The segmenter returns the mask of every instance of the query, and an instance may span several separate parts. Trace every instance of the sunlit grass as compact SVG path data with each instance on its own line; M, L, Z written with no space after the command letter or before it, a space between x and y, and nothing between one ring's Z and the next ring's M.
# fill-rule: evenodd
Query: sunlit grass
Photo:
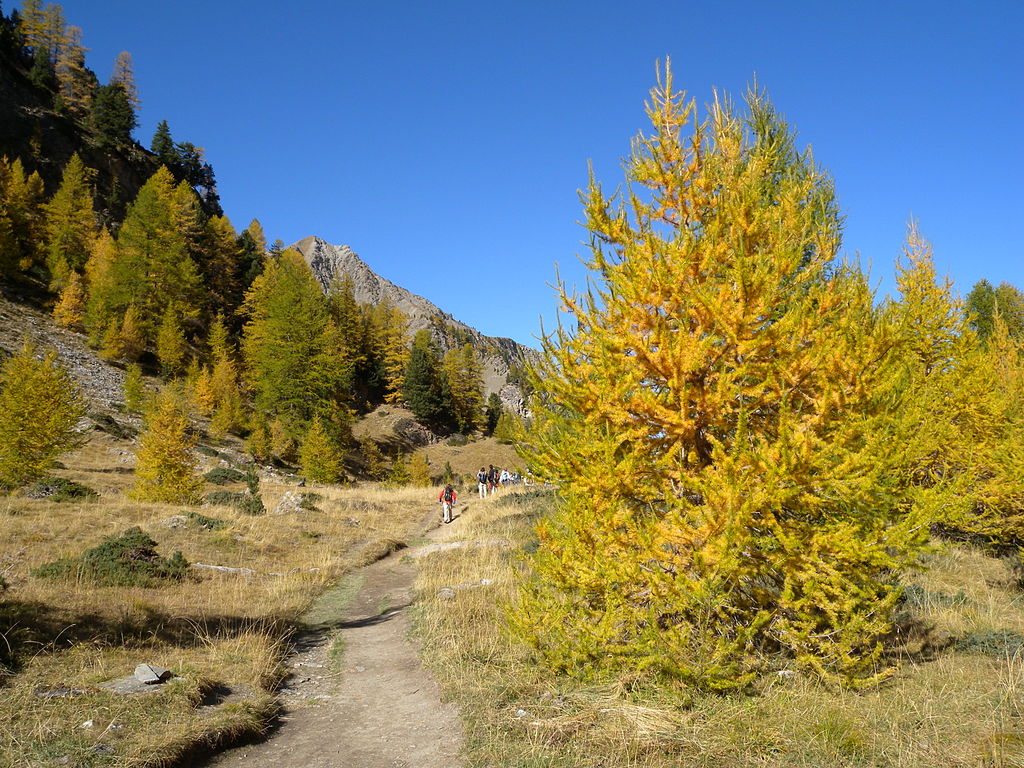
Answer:
M969 652L957 649L966 637L988 637L987 632L1024 632L1024 596L1012 586L1012 575L1004 562L970 548L947 547L929 557L929 570L909 576L918 605L913 609L919 647L904 646L898 674L883 686L862 693L831 689L806 676L769 675L747 694L700 694L639 676L590 685L541 669L504 628L503 605L514 599L517 556L532 542L532 524L545 502L502 504L474 502L457 536L468 541L507 538L513 547L467 547L442 551L421 558L417 586L422 602L416 619L427 661L447 691L461 706L466 722L468 766L644 766L650 768L760 766L882 766L924 768L939 766L1024 766L1024 665L1019 652L1001 655L986 645ZM452 600L438 597L440 589L477 583L488 578L490 585L456 589ZM909 654L926 646L925 640L942 649Z

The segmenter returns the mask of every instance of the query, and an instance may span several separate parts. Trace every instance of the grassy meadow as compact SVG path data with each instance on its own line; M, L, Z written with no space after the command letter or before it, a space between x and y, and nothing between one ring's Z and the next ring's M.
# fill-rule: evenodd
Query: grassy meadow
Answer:
M967 546L938 545L928 557L928 569L908 577L904 619L907 628L893 644L892 659L900 665L896 675L880 686L860 693L833 689L787 669L783 659L746 694L698 694L638 677L587 683L547 672L532 663L528 652L505 632L502 606L514 598L518 556L533 546L532 525L552 499L535 493L508 496L473 506L457 534L461 540L511 541L512 547L478 546L439 551L420 559L418 629L423 638L425 659L449 695L462 707L467 733L467 766L654 768L770 766L932 768L936 766L1024 766L1024 596L1009 563ZM461 584L453 598L439 590Z
M193 747L263 730L276 710L275 690L283 678L289 638L316 597L345 573L421 535L426 517L436 511L429 489L382 489L376 485L298 489L293 479L275 475L262 481L262 498L271 511L287 491L318 493L314 508L286 514L247 515L227 506L181 507L133 502L123 494L133 482L131 444L98 433L80 451L61 459L68 468L55 473L100 491L98 500L75 503L26 498L15 493L0 499L0 572L10 587L0 595L0 631L16 662L0 680L0 767L21 767L63 764L78 766L169 766ZM136 525L156 541L158 554L167 557L180 550L190 562L248 570L222 571L192 567L185 581L158 587L95 586L72 579L46 580L31 575L32 569L62 557L73 557ZM130 675L139 663L159 664L177 677L147 694L123 696L107 691L100 684ZM237 455L226 443L219 458L206 456L207 469ZM242 482L205 490L244 490ZM189 516L190 511L215 520L213 531L208 520Z

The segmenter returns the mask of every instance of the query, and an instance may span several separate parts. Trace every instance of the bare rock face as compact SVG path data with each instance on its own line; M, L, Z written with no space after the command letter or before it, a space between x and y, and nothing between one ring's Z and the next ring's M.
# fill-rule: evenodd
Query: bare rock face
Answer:
M317 237L308 237L291 246L301 253L325 291L329 292L335 279L347 276L352 280L355 299L360 303L377 304L385 300L402 311L410 320L410 336L423 329L428 329L442 354L469 339L483 363L484 396L497 392L505 409L521 416L527 415L528 410L524 394L520 387L509 379L514 370L523 366L535 356L536 352L508 338L489 337L457 320L425 298L418 296L380 276L346 245L332 245Z

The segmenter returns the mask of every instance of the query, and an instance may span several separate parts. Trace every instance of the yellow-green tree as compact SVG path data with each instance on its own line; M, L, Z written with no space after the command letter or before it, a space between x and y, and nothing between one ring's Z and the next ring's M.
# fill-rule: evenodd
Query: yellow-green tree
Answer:
M87 296L84 278L77 272L71 271L68 277L53 310L53 316L56 323L61 326L78 330L82 328L87 302Z
M483 418L483 388L482 367L471 344L466 342L462 347L450 349L444 356L442 368L448 383L454 419L458 429L463 432L472 430L479 426Z
M409 464L409 472L412 485L420 487L426 487L431 484L430 465L425 453L421 452L417 452L412 455Z
M222 317L218 316L211 325L209 340L213 365L209 378L209 386L212 412L211 429L214 433L222 435L243 425L245 416L233 346L229 339L227 329Z
M0 157L0 276L9 275L29 269L40 257L44 240L42 205L44 189L42 179L36 171L26 175L21 159L11 161Z
M374 306L372 314L372 336L375 355L380 360L385 382L385 402L396 403L402 401L402 392L406 371L410 356L409 342L407 333L408 321L404 314L384 299L382 302Z
M43 206L45 219L47 262L53 287L60 288L65 284L71 271L81 272L92 251L92 244L98 229L94 211L91 185L94 172L87 168L76 153L70 159L64 169L61 185L47 204Z
M0 488L15 488L35 480L44 475L59 455L78 446L83 438L77 430L77 423L85 414L85 403L73 378L59 363L53 350L41 354L27 341L19 352L0 364Z
M186 341L178 318L173 308L168 306L165 311L156 335L156 353L164 376L170 377L182 371L187 353Z
M881 646L900 593L893 575L915 558L927 534L927 515L906 500L902 394L904 371L898 329L877 312L863 276L836 261L841 229L831 183L759 92L747 93L745 115L718 97L702 121L666 73L647 106L654 131L636 138L626 168L629 185L622 198L607 198L594 178L582 196L591 237L592 290L578 296L561 289L561 304L573 320L548 337L534 383L544 397L537 402L531 468L561 486L559 508L538 529L540 543L514 615L514 626L548 664L586 674L654 672L714 690L744 685L759 671L767 653L783 653L826 678L860 686L886 676Z
M139 439L139 446L136 453L135 484L129 495L141 501L181 504L193 503L198 497L202 487L202 480L197 474L197 461L193 451L196 439L188 431L188 418L180 393L168 389L155 396L150 410L146 416L146 428Z
M314 416L304 438L300 452L300 461L303 475L311 481L323 483L337 483L343 475L343 459L342 452L330 437L319 416Z

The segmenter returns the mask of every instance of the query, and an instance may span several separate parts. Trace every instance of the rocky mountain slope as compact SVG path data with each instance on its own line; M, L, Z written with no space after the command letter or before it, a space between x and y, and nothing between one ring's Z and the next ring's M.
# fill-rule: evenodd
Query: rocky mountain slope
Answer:
M455 346L470 342L482 359L485 397L492 392L498 393L506 410L523 415L528 411L521 378L524 366L538 353L510 339L487 336L459 321L426 299L396 285L378 274L346 245L332 245L318 237L308 237L291 246L302 254L326 292L336 277L348 276L352 280L355 297L361 303L376 304L386 300L401 310L410 320L410 336L423 329L429 330L442 353Z

